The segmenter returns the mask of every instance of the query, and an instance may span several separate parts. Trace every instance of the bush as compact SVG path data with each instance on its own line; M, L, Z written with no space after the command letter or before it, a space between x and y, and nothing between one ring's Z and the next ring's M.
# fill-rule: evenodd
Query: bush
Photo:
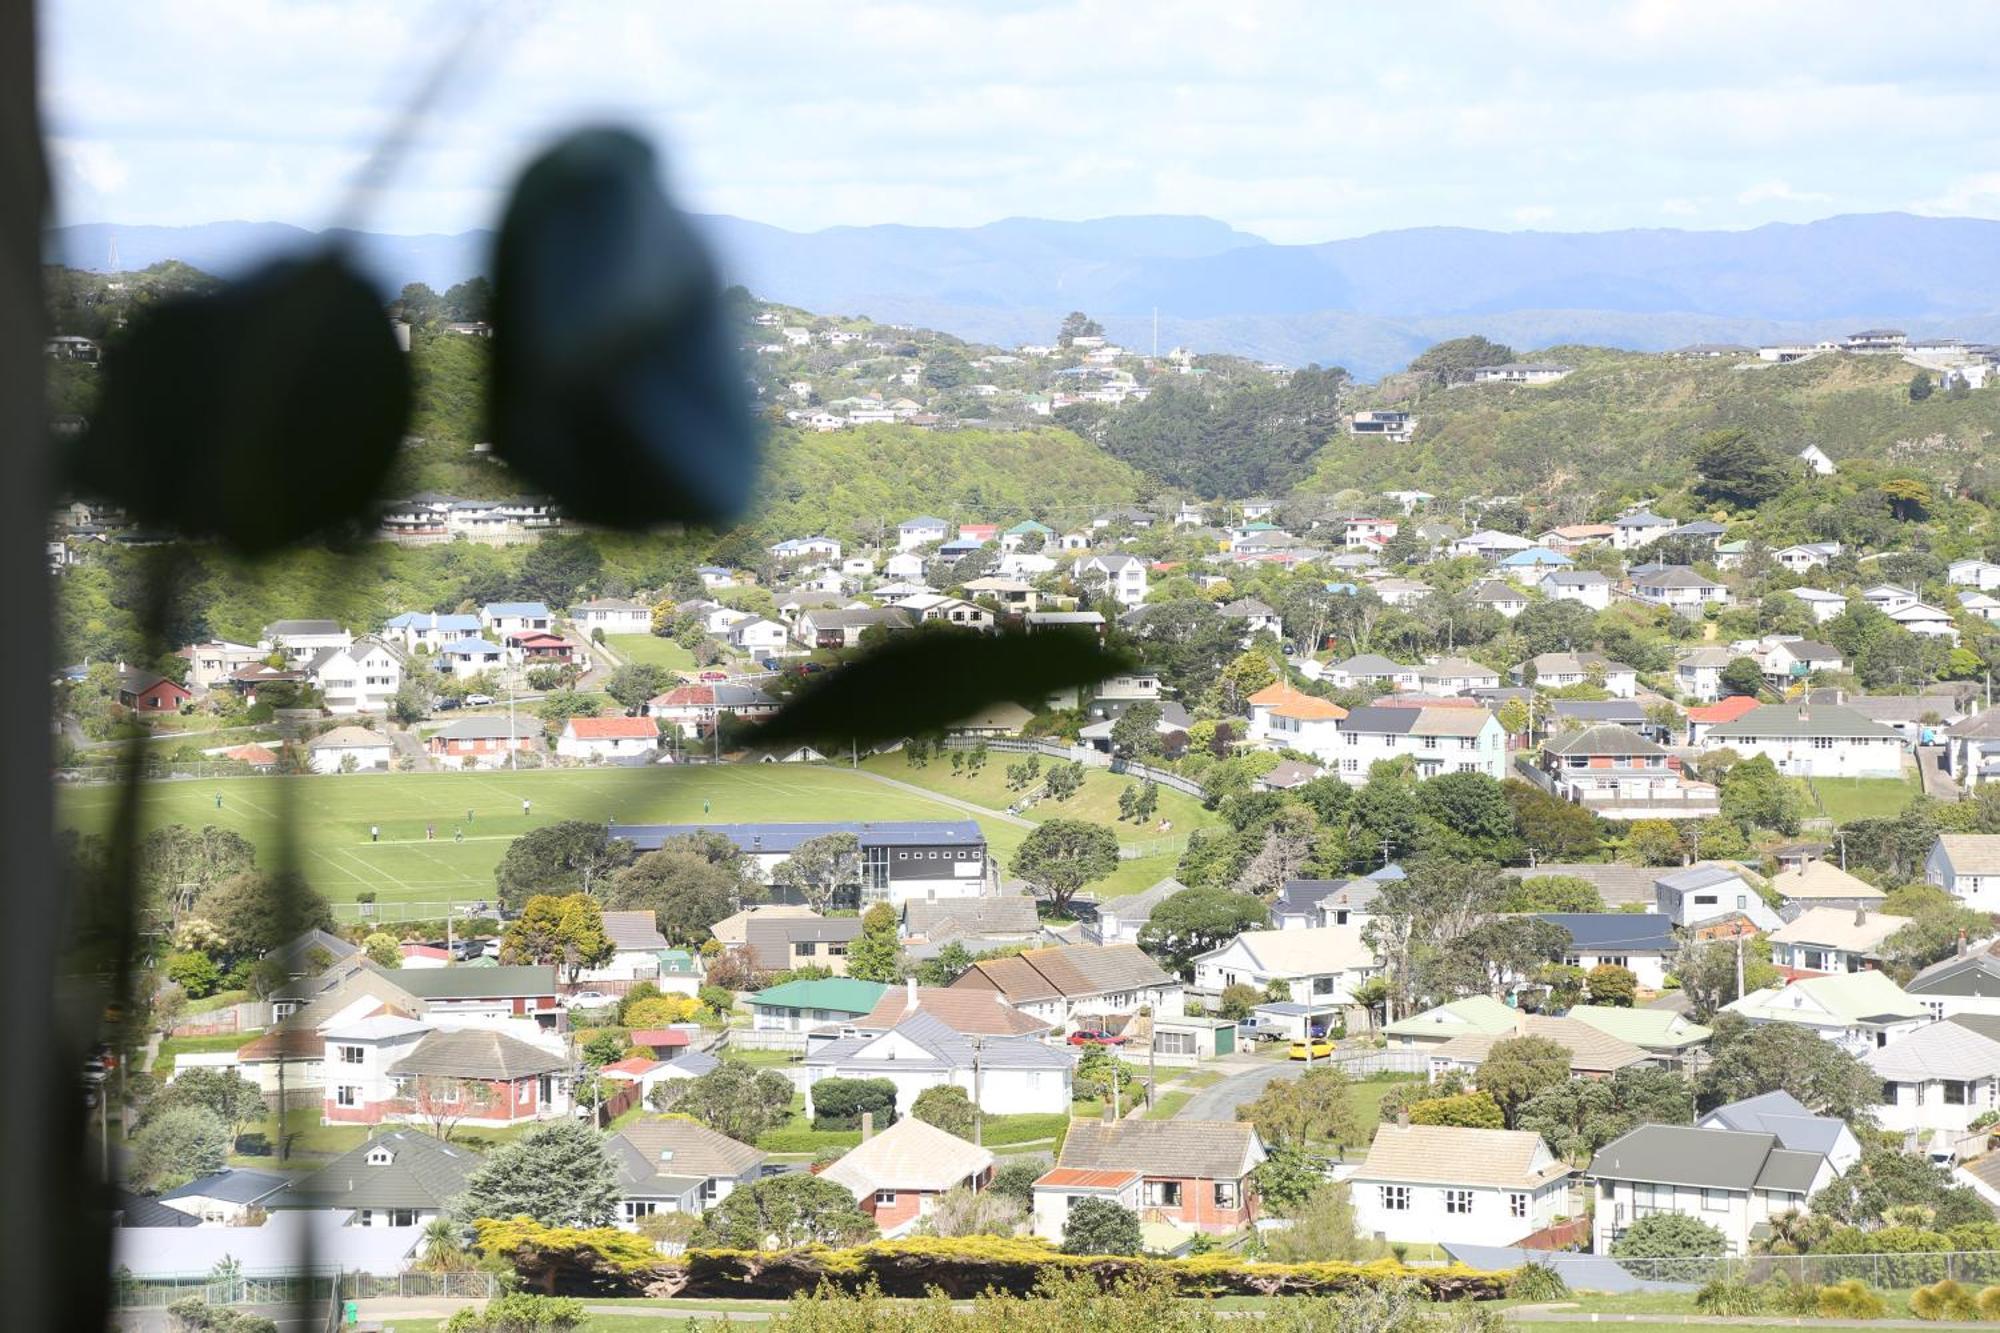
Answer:
M1881 1298L1871 1291L1865 1283L1856 1278L1850 1278L1820 1288L1817 1315L1822 1318L1876 1319L1882 1317L1886 1307Z
M1559 1300L1569 1295L1567 1283L1556 1269L1547 1265L1530 1262L1526 1264L1507 1282L1506 1294L1509 1299L1527 1302L1545 1302Z
M735 1006L735 992L718 985L701 985L697 994L700 1003L720 1016L726 1016Z
M584 1303L574 1298L544 1296L521 1292L513 1292L491 1299L483 1311L467 1307L459 1310L443 1325L444 1333L560 1333L582 1327L586 1317Z
M889 1079L850 1079L830 1078L814 1083L811 1090L814 1113L813 1127L817 1130L851 1130L857 1128L864 1113L872 1113L876 1128L886 1128L896 1117L896 1086Z
M1774 1312L1803 1317L1818 1315L1822 1292L1820 1287L1812 1283L1774 1276L1762 1287L1765 1308Z
M1910 1299L1910 1308L1919 1318L1936 1321L1970 1321L1980 1318L1979 1302L1970 1291L1953 1280L1947 1279L1913 1290Z
M206 953L196 950L173 954L168 960L166 970L168 978L183 989L189 998L200 999L215 993L222 979L221 969Z
M692 997L676 994L650 996L624 1007L624 1021L627 1026L638 1028L658 1028L692 1020L699 1016L703 1007L700 1001Z
M1143 1243L1139 1220L1133 1211L1107 1199L1084 1198L1075 1201L1068 1213L1064 1227L1063 1249L1065 1253L1087 1255L1136 1255Z
M1698 1311L1706 1315L1735 1316L1756 1314L1764 1308L1764 1293L1757 1287L1746 1282L1719 1276L1705 1284L1696 1295L1695 1304Z
M1026 1160L1017 1157L1008 1160L996 1170L989 1185L989 1192L1013 1199L1025 1208L1032 1205L1032 1185L1047 1169L1046 1163L1039 1160Z
M1613 1246L1613 1254L1620 1259L1665 1259L1719 1256L1726 1252L1727 1239L1720 1230L1694 1218L1679 1214L1656 1214L1636 1221Z
M1992 1321L2000 1320L2000 1284L1984 1288L1975 1301L1981 1319Z
M964 1089L953 1085L938 1085L924 1090L912 1103L911 1113L914 1117L960 1138L969 1140L973 1135L976 1109Z

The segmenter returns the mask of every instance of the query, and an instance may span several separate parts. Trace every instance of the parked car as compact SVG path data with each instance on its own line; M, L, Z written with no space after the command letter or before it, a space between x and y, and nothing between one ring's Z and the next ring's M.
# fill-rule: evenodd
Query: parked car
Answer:
M441 697L432 701L432 709L439 712L458 710L462 705L459 699L447 697Z
M1097 1029L1081 1029L1070 1034L1068 1044L1082 1046L1089 1045L1112 1046L1122 1045L1126 1040L1124 1036Z
M562 1004L567 1008L595 1008L611 1006L617 1002L617 997L602 992L587 990L573 993L562 998Z
M1295 1039L1290 1044L1288 1058L1302 1061L1329 1058L1333 1055L1333 1045L1331 1041L1317 1036L1309 1043L1304 1040Z
M728 679L728 673L720 670L704 670L699 673L698 679L703 682L723 681Z
M475 693L466 695L464 702L467 706L487 706L496 702L492 696L481 693Z

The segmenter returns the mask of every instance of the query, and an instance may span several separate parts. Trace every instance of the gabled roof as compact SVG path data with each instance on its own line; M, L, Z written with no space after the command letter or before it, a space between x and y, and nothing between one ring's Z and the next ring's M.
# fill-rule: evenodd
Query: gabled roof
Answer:
M390 1129L379 1132L323 1167L295 1181L268 1205L272 1208L396 1208L441 1209L463 1192L467 1178L482 1159L478 1153L416 1129ZM386 1153L390 1159L386 1164L368 1160Z
M1837 1117L1814 1115L1788 1091L1775 1090L1717 1107L1701 1116L1697 1124L1701 1127L1771 1134L1777 1138L1780 1146L1793 1151L1831 1154L1843 1136L1849 1132L1845 1123Z
M1559 756L1612 756L1617 757L1665 755L1666 748L1619 724L1605 723L1552 737L1544 743L1546 753Z
M210 1198L241 1205L257 1204L284 1189L288 1182L288 1176L247 1169L225 1168L198 1177L159 1196L164 1202L187 1198Z
M435 1031L420 1040L410 1052L388 1070L394 1076L431 1076L447 1078L485 1080L512 1080L567 1070L568 1062L564 1055L537 1047L501 1032L473 1029Z
M649 910L607 910L602 913L604 930L614 946L621 951L663 951L666 947L666 942L657 925L656 913Z
M1568 933L1575 949L1584 953L1673 952L1677 947L1671 922L1667 917L1652 913L1601 912L1589 913L1549 912L1537 914L1540 920L1556 925Z
M572 738L580 740L644 739L656 740L660 735L657 720L647 716L630 717L616 716L612 717L576 717L569 719L566 727Z
M2000 834L1959 834L1947 833L1938 835L1936 846L1948 857L1953 874L1982 875L2000 874Z
M1453 1000L1388 1024L1383 1030L1387 1035L1414 1036L1479 1032L1510 1036L1517 1032L1518 1012L1494 997L1482 994Z
M1683 1015L1673 1010L1589 1005L1575 1005L1566 1013L1567 1018L1585 1024L1618 1039L1648 1050L1680 1050L1706 1042L1712 1034L1710 1028L1692 1022Z
M2000 942L1973 949L1963 956L1954 956L1933 964L1919 972L1905 988L1908 994L1931 996L1955 996L2000 999Z
M1255 930L1242 932L1231 941L1200 957L1215 957L1239 946L1247 951L1266 974L1275 977L1308 976L1377 966L1379 959L1353 925L1280 930Z
M1822 1153L1785 1150L1773 1134L1652 1124L1639 1126L1603 1147L1593 1158L1585 1174L1594 1179L1624 1180L1743 1191L1758 1188L1807 1193L1824 1160Z
M1738 695L1724 698L1712 704L1693 707L1686 710L1686 715L1691 722L1706 724L1722 724L1734 722L1755 711L1762 706L1754 696Z
M1010 894L966 899L911 900L904 905L903 926L910 936L962 938L979 935L1035 935L1040 928L1035 900L1027 895Z
M713 1177L736 1178L763 1162L768 1154L687 1119L647 1117L622 1129L603 1140L616 1168L623 1193L642 1195L651 1192L685 1194L690 1185Z
M1927 1018L1929 1013L1920 1002L1912 999L1890 978L1879 970L1801 978L1783 987L1768 987L1751 993L1724 1006L1726 1010L1762 1021L1798 1021L1816 1019L1849 1025Z
M909 1115L844 1153L820 1178L842 1186L861 1199L881 1189L941 1192L982 1174L995 1163L992 1152Z
M870 1012L888 988L881 983L850 978L823 978L787 982L759 991L751 997L751 1004L779 1008L821 1009L858 1015Z
M1378 1127L1366 1158L1352 1178L1357 1180L1479 1186L1531 1191L1570 1174L1570 1168L1547 1151L1538 1133L1450 1126L1383 1124Z
M1649 1053L1594 1026L1569 1019L1517 1013L1513 1031L1470 1033L1451 1038L1431 1052L1433 1058L1461 1064L1481 1064L1498 1042L1517 1036L1532 1036L1550 1039L1570 1052L1572 1074L1603 1074L1647 1061Z
M1871 721L1844 707L1821 705L1806 707L1790 704L1759 706L1733 721L1724 723L1710 730L1710 738L1717 741L1735 737L1755 738L1766 737L1802 738L1811 737L1900 739L1893 729Z
M560 992L554 966L549 964L523 964L479 968L461 967L397 970L393 981L412 995L425 1000L552 997Z
M972 1035L959 1032L941 1018L920 1008L900 1020L886 1032L868 1032L838 1038L808 1051L805 1062L808 1067L869 1069L879 1065L894 1069L971 1070L975 1064L987 1069L1068 1070L1074 1059L1066 1049L1045 1044L1038 1036L978 1035L977 1046ZM904 1043L915 1045L923 1054L915 1059L900 1051Z
M1831 899L1836 900L1880 901L1886 896L1882 891L1825 860L1812 860L1795 868L1782 870L1771 878L1770 885L1781 898L1806 901Z
M1929 1024L1867 1053L1863 1062L1882 1079L1903 1082L1920 1082L1940 1079L1971 1080L1991 1077L2000 1072L2000 1041L1953 1020Z
M1809 909L1768 936L1771 941L1779 943L1824 946L1852 952L1871 953L1880 948L1886 939L1909 923L1909 918L1864 912L1858 922L1856 912L1843 907L1818 907Z
M1173 985L1175 980L1134 944L1076 944L1029 950L1011 957L978 962L953 984L957 986L991 985L1014 1002L1061 998L1080 998L1111 992L1143 990Z
M1150 1176L1234 1180L1243 1177L1261 1155L1261 1142L1248 1122L1177 1120L1121 1120L1111 1125L1095 1119L1072 1119L1057 1164L1061 1168L1134 1171Z
M886 988L872 1010L838 1026L864 1031L887 1031L918 1011L935 1018L960 1034L1035 1036L1049 1031L1050 1024L1010 1005L997 992L946 987L911 986Z

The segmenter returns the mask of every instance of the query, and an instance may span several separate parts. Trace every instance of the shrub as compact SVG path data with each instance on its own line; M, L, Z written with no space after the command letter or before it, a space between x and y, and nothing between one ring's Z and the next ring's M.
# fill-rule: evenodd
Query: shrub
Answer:
M1979 1294L1975 1303L1981 1319L1992 1321L2000 1320L2000 1284L1984 1288Z
M460 1309L443 1325L444 1333L560 1333L582 1327L586 1317L584 1303L578 1299L537 1295L523 1292L513 1292L491 1299L483 1311L468 1307Z
M1764 1293L1757 1287L1745 1282L1724 1277L1717 1277L1705 1284L1695 1296L1696 1309L1707 1315L1735 1316L1755 1314L1764 1309Z
M911 1114L916 1118L956 1136L969 1140L973 1135L976 1109L965 1090L954 1085L942 1084L923 1090L912 1103Z
M1882 1317L1886 1307L1882 1299L1857 1278L1850 1278L1820 1288L1817 1315L1822 1318L1874 1319Z
M1065 1253L1087 1255L1136 1255L1141 1247L1142 1236L1138 1217L1133 1211L1109 1199L1085 1198L1076 1201L1065 1219L1063 1249Z
M216 992L222 979L221 968L205 953L196 949L172 955L166 965L167 977L184 990L188 997L196 999L204 998Z
M1774 1312L1810 1318L1818 1314L1823 1290L1815 1284L1792 1278L1775 1276L1764 1284L1763 1297L1766 1308Z
M1945 1279L1917 1289L1910 1296L1910 1308L1919 1318L1937 1321L1968 1321L1980 1318L1979 1303L1970 1291L1951 1279Z
M1723 1255L1728 1241L1720 1230L1694 1218L1679 1214L1656 1214L1636 1221L1612 1248L1615 1257L1637 1259L1662 1258L1694 1258Z
M811 1088L814 1113L813 1127L818 1130L850 1130L858 1127L863 1113L872 1113L876 1128L884 1128L895 1120L896 1085L888 1079L851 1079L829 1078L815 1083Z
M1530 1262L1526 1264L1507 1282L1506 1294L1509 1299L1527 1302L1544 1302L1562 1299L1570 1293L1567 1283L1556 1269L1547 1265Z
M1047 1170L1046 1163L1040 1160L1027 1160L1013 1157L996 1170L989 1185L989 1192L1013 1199L1025 1209L1032 1205L1032 1184Z

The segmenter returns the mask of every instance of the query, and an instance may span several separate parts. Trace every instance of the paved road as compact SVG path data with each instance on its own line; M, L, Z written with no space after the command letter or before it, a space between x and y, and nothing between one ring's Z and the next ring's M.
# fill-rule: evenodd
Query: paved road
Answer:
M1269 1083L1283 1077L1296 1077L1305 1066L1282 1060L1261 1060L1253 1066L1248 1065L1216 1084L1196 1092L1174 1118L1235 1121L1237 1107L1258 1097Z
M971 815L989 818L1025 829L1035 829L1035 822L1022 817L993 809L867 770L857 769L848 770L877 782L960 809Z

